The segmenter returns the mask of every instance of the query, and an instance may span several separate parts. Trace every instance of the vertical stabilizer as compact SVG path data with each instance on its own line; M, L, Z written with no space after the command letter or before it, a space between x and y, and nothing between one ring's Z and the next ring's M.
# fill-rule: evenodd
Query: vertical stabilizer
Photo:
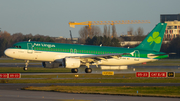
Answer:
M166 27L167 24L165 23L158 23L155 27L147 36L141 43L139 43L141 44L134 48L137 49L143 50L154 51L160 51L160 50L162 43Z

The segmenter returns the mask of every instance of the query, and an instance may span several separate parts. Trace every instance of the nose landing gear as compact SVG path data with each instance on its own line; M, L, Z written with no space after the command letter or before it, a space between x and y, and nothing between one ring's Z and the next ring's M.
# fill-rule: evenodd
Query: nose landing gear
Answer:
M75 69L71 69L72 74L73 73L77 73L78 71L78 69L76 67Z
M23 68L25 72L26 71L28 70L27 66L28 67L29 60L26 60L25 67Z

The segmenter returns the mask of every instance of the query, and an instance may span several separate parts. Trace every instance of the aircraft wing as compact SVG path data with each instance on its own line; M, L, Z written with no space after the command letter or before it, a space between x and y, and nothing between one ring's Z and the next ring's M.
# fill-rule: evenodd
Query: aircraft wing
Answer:
M77 58L82 59L80 60L84 63L92 63L96 62L100 60L106 60L111 58L120 59L118 58L123 56L121 55L128 55L131 53L124 53L118 54L120 53L116 53L112 54L107 54L99 55L95 55L81 56L76 56L78 57L74 56L71 57L71 56L68 58Z
M118 57L122 57L122 55L129 55L129 53L122 53L120 54L116 53L114 54L109 54L97 55L83 56L79 57L82 58L103 58L107 59L115 57L120 58Z

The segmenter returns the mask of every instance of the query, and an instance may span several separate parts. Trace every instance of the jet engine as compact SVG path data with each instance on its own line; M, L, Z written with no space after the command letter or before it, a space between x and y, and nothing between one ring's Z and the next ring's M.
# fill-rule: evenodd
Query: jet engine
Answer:
M42 62L42 66L45 68L57 68L63 65L62 64L62 63L49 62Z
M70 58L64 58L63 60L63 64L65 68L79 68L80 66L80 59Z

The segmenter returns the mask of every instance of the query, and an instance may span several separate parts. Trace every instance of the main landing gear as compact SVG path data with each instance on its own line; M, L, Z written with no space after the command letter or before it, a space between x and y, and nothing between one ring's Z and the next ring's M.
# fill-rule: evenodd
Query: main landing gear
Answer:
M91 73L92 71L92 69L90 68L86 68L85 71L87 73ZM75 69L71 69L72 74L73 73L77 73L78 71L78 69L76 67Z
M91 73L92 71L92 69L90 68L86 68L85 71L87 73Z
M27 66L28 67L29 60L26 60L25 67L23 68L25 72L26 71L28 70Z

